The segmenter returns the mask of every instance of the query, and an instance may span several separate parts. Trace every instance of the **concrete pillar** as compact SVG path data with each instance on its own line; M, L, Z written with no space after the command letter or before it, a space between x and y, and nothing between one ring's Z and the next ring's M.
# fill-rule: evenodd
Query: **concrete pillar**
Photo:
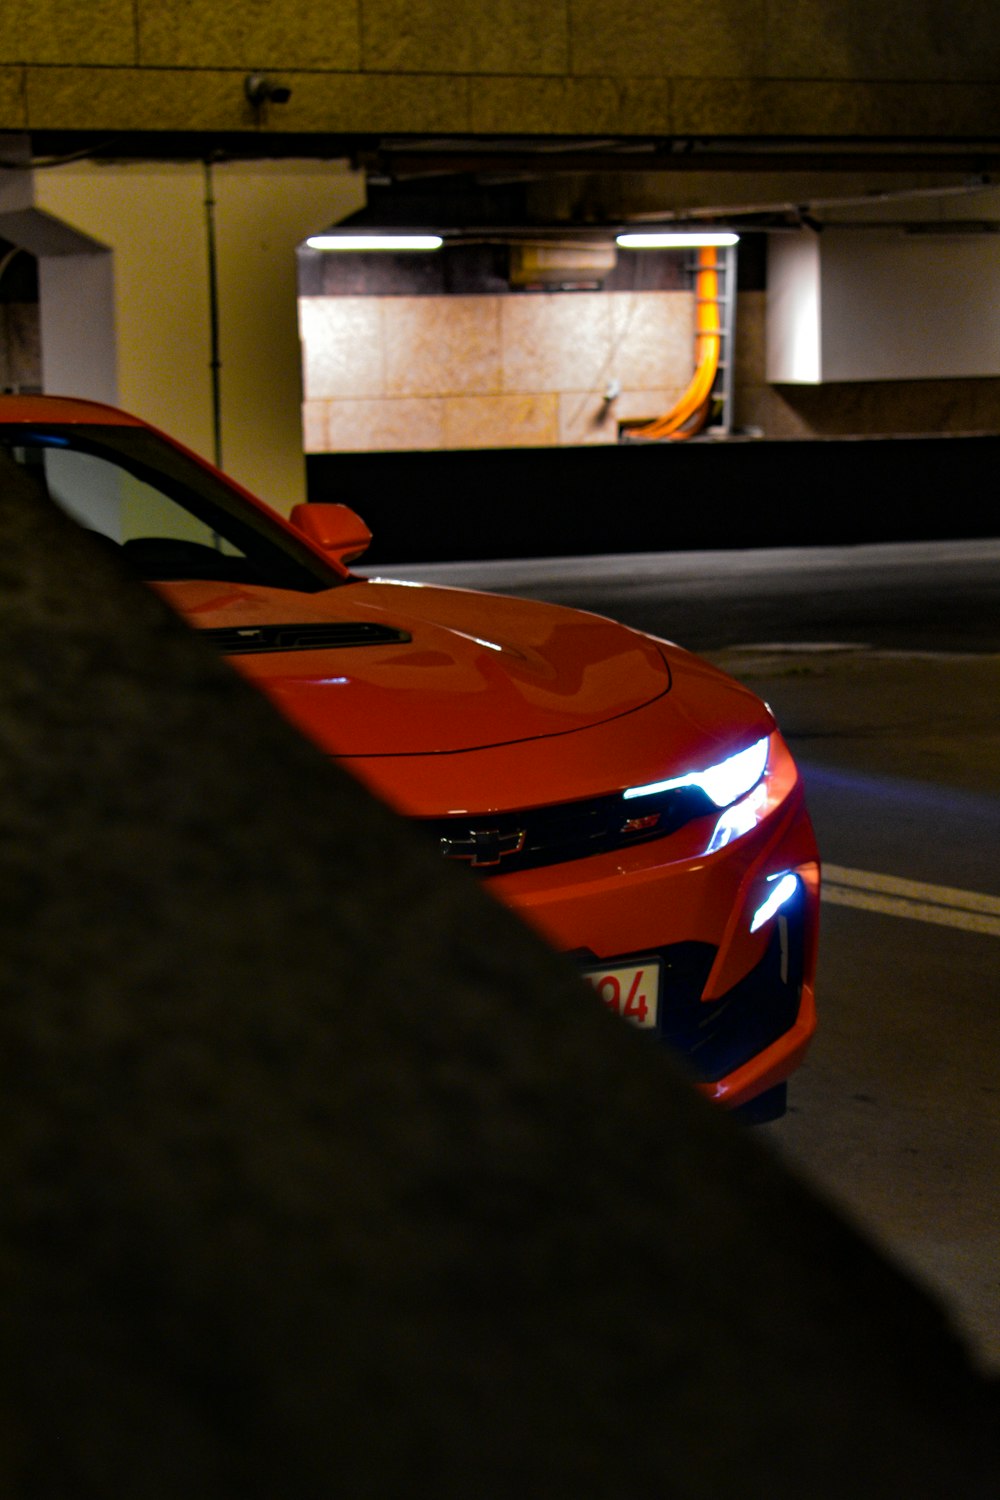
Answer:
M768 252L767 379L773 383L810 384L838 382L997 378L1000 371L1000 258L988 219L978 226L941 219L926 222L920 234L874 220L865 228L826 227L821 234L771 235ZM997 211L993 199L983 199L982 212Z
M105 247L96 245L81 253L58 253L38 256L43 390L52 393L87 394L91 399L118 404L118 387L113 254Z
M39 210L35 200L35 177L31 167L30 144L26 136L0 138L0 236L34 255L39 265L43 358L47 355L44 385L50 391L85 391L95 399L113 402L117 399L112 256L104 243Z
M0 232L39 255L41 266L43 384L46 391L108 399L169 430L207 458L216 457L243 483L285 511L305 497L295 248L307 234L336 222L363 204L363 179L339 161L220 162L207 170L202 162L99 164L85 161L17 176L18 201L0 214ZM218 415L213 388L213 307L218 329ZM216 299L213 303L209 244L210 213L214 230Z

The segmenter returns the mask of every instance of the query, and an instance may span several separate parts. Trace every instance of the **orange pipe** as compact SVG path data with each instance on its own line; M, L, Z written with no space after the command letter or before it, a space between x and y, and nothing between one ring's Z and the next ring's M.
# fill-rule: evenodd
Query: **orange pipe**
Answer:
M700 247L698 255L698 267L696 277L696 306L695 373L687 390L674 406L662 416L633 430L629 436L645 440L685 440L702 429L709 416L711 394L718 368L721 342L721 323L719 311L719 266L714 247Z

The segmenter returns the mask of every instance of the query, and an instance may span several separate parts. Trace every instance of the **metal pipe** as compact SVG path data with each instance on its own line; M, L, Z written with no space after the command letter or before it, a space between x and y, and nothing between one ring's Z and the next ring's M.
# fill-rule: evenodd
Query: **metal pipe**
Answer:
M206 158L204 167L206 241L210 336L210 356L209 363L212 398L213 438L213 457L216 467L222 468L221 372L217 256L213 164Z

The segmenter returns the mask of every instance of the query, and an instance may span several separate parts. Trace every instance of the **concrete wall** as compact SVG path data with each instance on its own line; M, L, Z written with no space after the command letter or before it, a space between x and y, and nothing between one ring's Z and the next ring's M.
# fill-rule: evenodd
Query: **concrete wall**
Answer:
M272 162L220 162L207 177L202 163L70 163L53 169L7 173L17 191L0 200L0 233L35 250L39 257L41 302L41 385L46 392L111 401L161 426L209 459L217 455L236 478L286 512L306 496L301 433L301 358L298 338L296 248L304 237L355 210L364 200L363 179L341 162L284 160ZM214 232L214 291L209 250L209 204Z
M835 545L993 536L996 530L995 505L990 504L1000 459L1000 435L923 435L871 441L832 437L818 441L812 433L781 441L745 440L557 448L315 454L307 458L310 500L347 502L362 514L375 536L364 567L478 559Z
M509 0L491 8L466 0L284 0L281 5L211 0L92 0L83 7L40 6L36 0L7 0L0 13L0 130L50 129L353 132L724 134L875 136L993 136L1000 97L1000 39L994 0L966 0L956 11L933 0L886 0L874 10L859 0L712 0L695 9L672 0L561 0L545 5ZM293 91L289 103L256 114L244 98L243 75L257 69L280 72Z

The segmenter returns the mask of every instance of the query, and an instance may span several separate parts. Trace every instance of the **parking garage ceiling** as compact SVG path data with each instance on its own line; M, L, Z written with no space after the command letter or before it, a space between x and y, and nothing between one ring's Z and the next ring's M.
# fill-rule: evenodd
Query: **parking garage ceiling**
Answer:
M39 166L85 156L100 160L237 159L280 157L347 159L366 174L369 203L358 222L427 225L448 229L547 229L566 235L604 225L724 221L745 231L813 227L835 222L890 222L929 229L942 222L953 233L964 225L979 232L1000 227L1000 137L988 140L733 138L342 136L264 132L219 134L42 132L31 136L32 159Z

